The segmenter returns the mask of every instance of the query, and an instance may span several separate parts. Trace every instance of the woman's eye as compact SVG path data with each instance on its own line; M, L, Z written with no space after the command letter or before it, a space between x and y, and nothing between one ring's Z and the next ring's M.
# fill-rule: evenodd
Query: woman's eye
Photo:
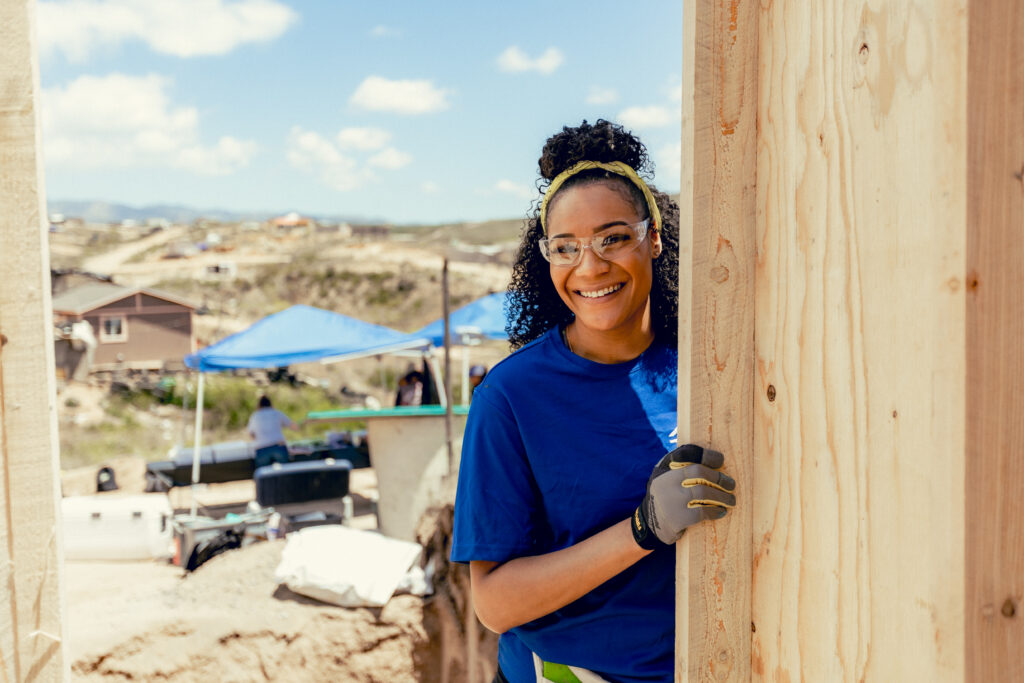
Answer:
M564 255L569 255L574 254L577 250L574 244L568 243L559 243L552 245L552 251L559 254Z
M602 246L607 247L618 245L629 241L631 237L627 234L621 233L623 234L613 234L605 236L602 241Z

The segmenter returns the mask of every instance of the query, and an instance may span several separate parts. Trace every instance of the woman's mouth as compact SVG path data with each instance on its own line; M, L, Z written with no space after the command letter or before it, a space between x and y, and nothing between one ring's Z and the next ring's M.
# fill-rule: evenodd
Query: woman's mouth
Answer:
M587 291L581 290L575 290L577 294L585 298L591 299L595 299L610 295L618 291L624 287L624 283L620 283L608 286L600 289Z

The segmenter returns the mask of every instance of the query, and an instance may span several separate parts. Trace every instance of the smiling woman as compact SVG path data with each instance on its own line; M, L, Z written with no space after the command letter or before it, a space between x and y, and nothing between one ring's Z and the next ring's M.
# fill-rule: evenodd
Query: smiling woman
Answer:
M510 338L517 351L493 368L476 391L464 435L451 560L469 563L474 603L480 621L500 635L498 681L672 681L673 674L674 612L674 543L689 525L722 517L734 503L734 482L721 472L723 454L692 445L676 447L678 209L666 195L652 188L637 174L648 172L647 151L637 138L613 123L602 121L562 130L546 142L540 161L541 174L548 183L520 243L510 291Z

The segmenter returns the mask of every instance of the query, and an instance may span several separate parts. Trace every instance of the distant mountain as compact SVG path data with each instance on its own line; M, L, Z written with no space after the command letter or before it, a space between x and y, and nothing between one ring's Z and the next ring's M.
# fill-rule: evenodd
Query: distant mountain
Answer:
M292 209L275 212L241 212L218 209L201 209L180 205L149 205L140 207L100 201L79 201L49 200L48 209L50 215L58 213L68 218L81 218L87 222L100 223L119 223L126 220L144 222L148 219L165 219L173 223L189 223L200 218L218 221L230 222L252 220L260 221L289 213ZM314 215L311 217L324 222L346 222L360 224L385 222L381 219L369 218L362 216L322 216Z

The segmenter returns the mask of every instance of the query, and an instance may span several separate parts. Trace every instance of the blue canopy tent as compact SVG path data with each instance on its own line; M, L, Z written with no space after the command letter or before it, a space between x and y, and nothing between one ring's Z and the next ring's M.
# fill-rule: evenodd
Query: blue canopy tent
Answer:
M430 342L421 336L405 334L389 328L310 306L297 305L262 319L246 329L186 357L185 365L199 371L192 479L194 485L198 482L202 433L204 373L240 368L274 368L296 363L317 361L329 357L340 360L404 350L428 347ZM192 517L197 512L193 494Z
M506 324L507 292L498 292L478 299L450 313L449 319L451 343L464 346L478 345L482 339L507 340ZM426 338L435 346L439 347L444 345L444 319L440 318L415 332L409 336ZM469 363L469 351L462 354L462 368L461 375L463 404L468 403L469 390L468 385Z
M186 366L205 372L241 368L257 368L280 367L295 363L316 361L329 357L339 360L373 354L424 347L429 343L422 335L402 333L392 329L310 306L297 305L262 319L251 326L185 358Z
M505 328L507 320L505 312L507 293L500 292L485 296L452 312L450 318L452 342L460 344L471 343L483 338L503 340L508 338ZM428 339L436 346L443 346L444 320L441 318L420 329L412 335Z

